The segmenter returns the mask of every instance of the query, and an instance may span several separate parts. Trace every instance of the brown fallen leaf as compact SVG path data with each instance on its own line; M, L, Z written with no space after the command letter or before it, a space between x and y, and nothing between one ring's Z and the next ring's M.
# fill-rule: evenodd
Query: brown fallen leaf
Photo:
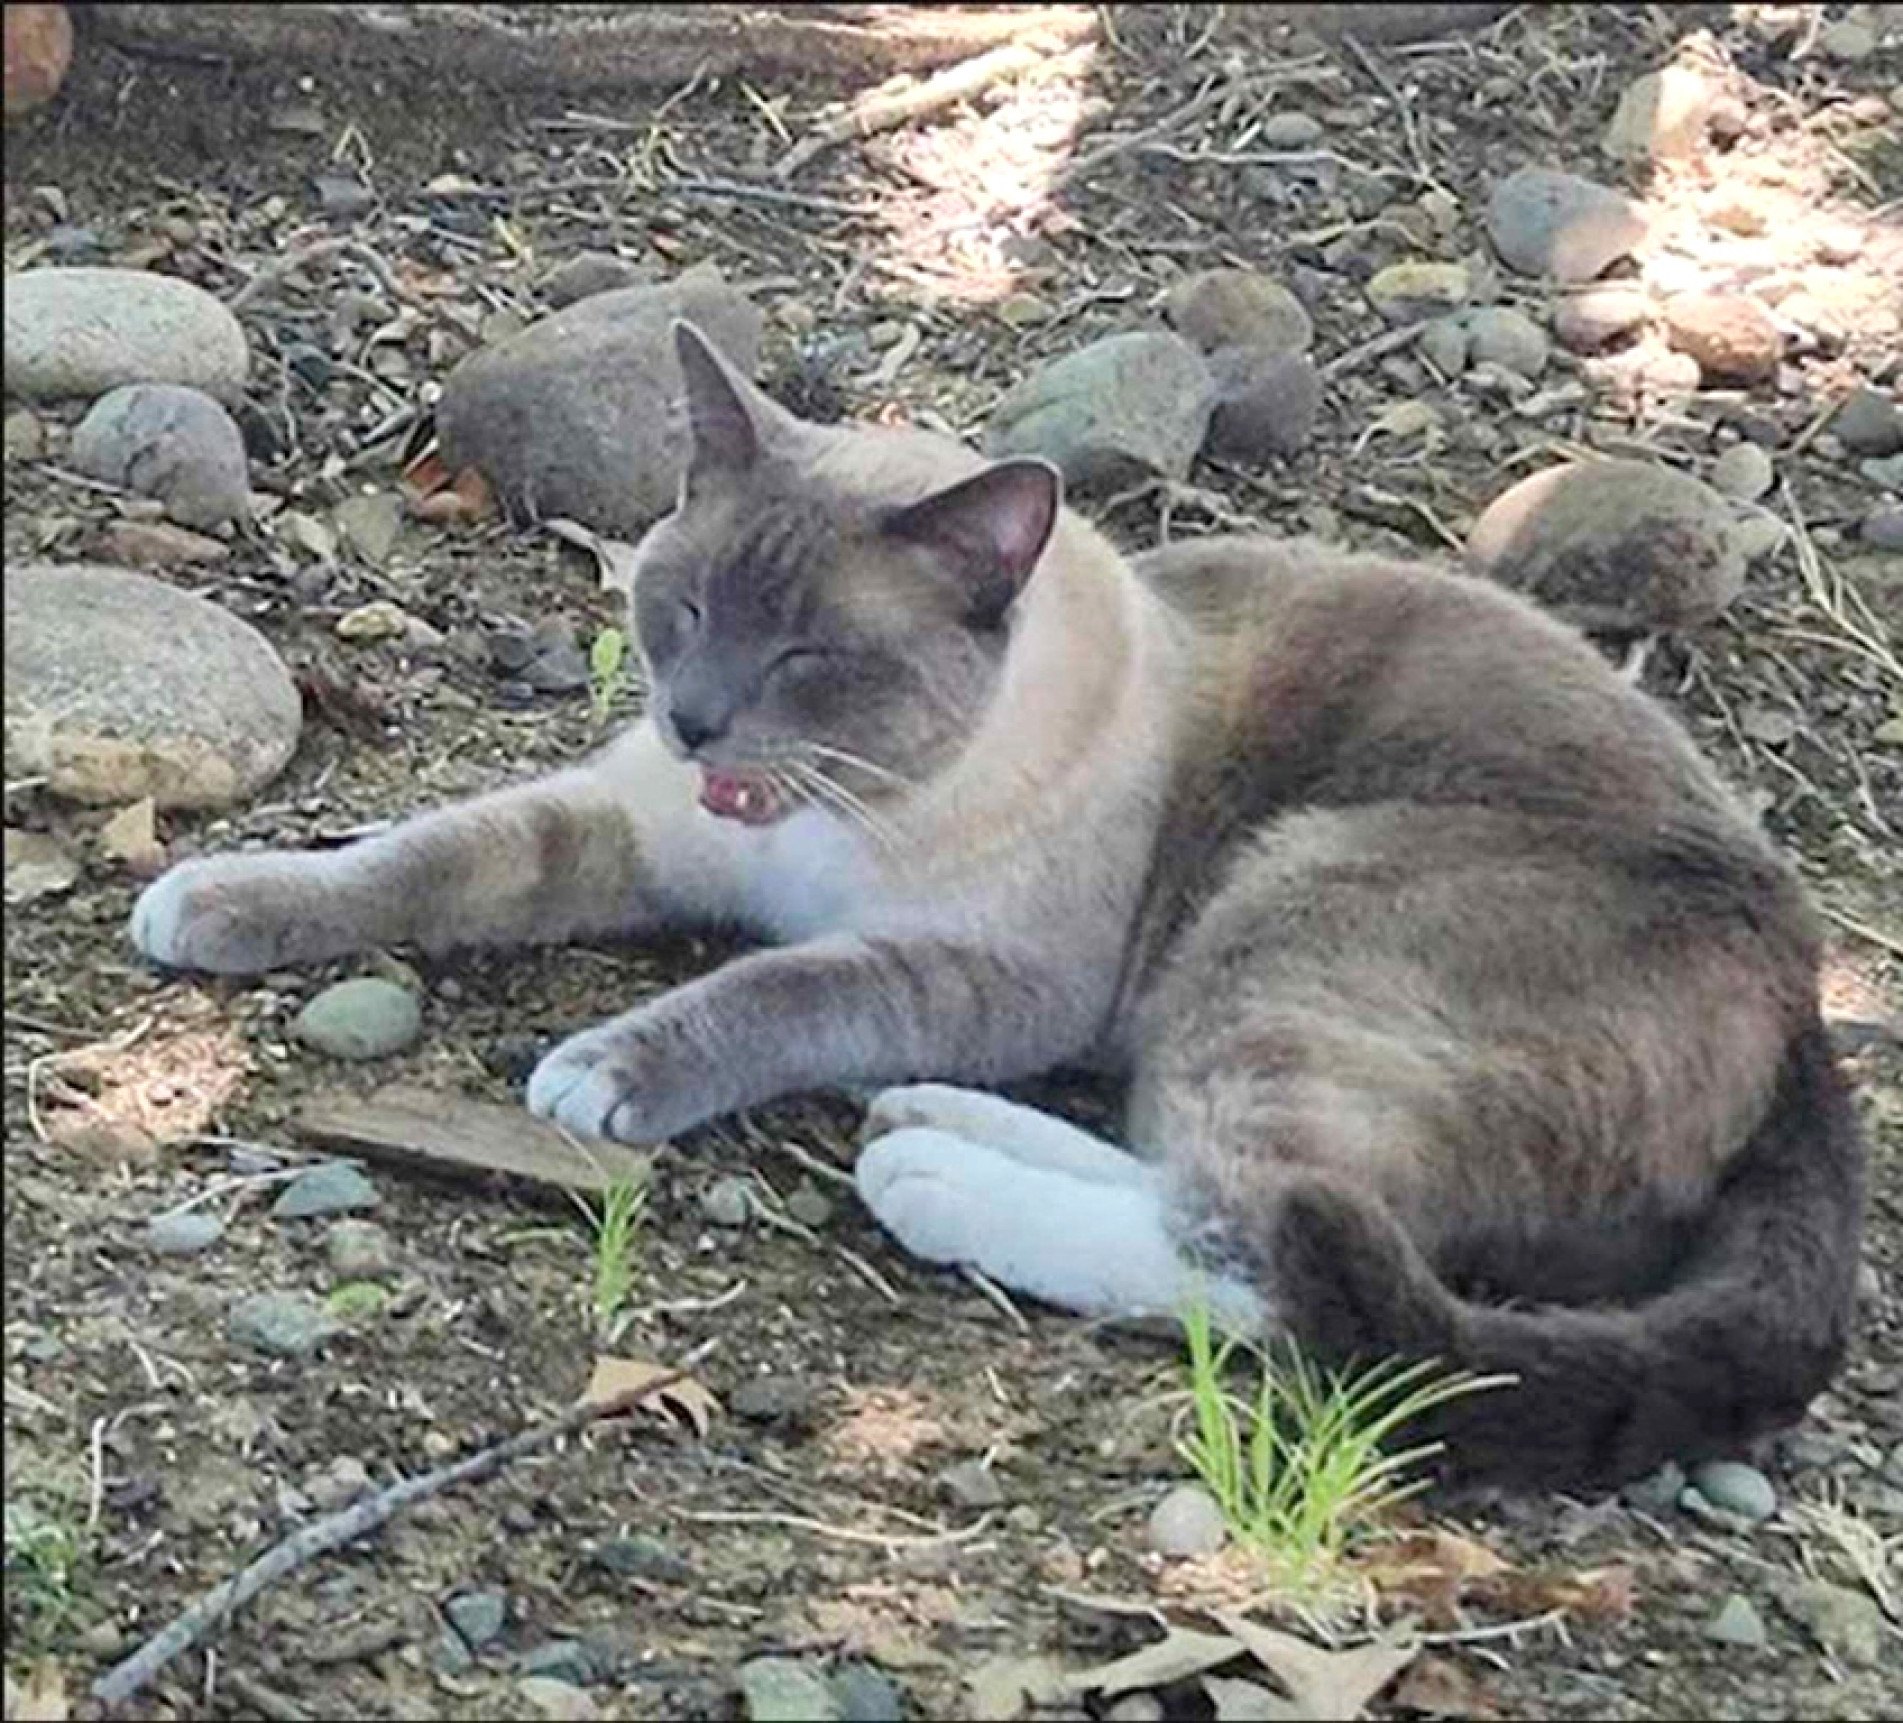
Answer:
M1163 1638L1111 1662L1071 1674L1065 1681L1069 1695L1099 1692L1109 1699L1134 1689L1160 1687L1208 1671L1241 1655L1245 1646L1229 1634L1212 1634L1171 1626Z
M1376 1545L1355 1561L1355 1572L1387 1599L1400 1600L1420 1610L1429 1627L1442 1631L1458 1624L1460 1605L1477 1583L1509 1572L1511 1566L1486 1544L1443 1528L1426 1528Z
M622 1358L610 1355L597 1355L590 1381L583 1397L589 1404L600 1404L637 1391L648 1383L673 1374L672 1368L647 1360ZM694 1377L683 1377L658 1390L653 1400L674 1409L690 1423L699 1437L706 1437L713 1417L722 1411L717 1397Z
M1391 1697L1395 1705L1436 1718L1493 1719L1500 1713L1475 1676L1451 1659L1429 1654L1421 1657L1404 1672Z
M1419 1649L1410 1620L1396 1623L1374 1641L1345 1651L1332 1651L1232 1614L1218 1614L1221 1625L1284 1686L1291 1698L1277 1716L1323 1723L1353 1723L1369 1702L1413 1660Z
M1631 1568L1617 1564L1589 1570L1544 1569L1513 1570L1476 1583L1471 1598L1515 1617L1534 1616L1558 1609L1579 1621L1596 1624L1616 1624L1630 1618L1637 1598Z

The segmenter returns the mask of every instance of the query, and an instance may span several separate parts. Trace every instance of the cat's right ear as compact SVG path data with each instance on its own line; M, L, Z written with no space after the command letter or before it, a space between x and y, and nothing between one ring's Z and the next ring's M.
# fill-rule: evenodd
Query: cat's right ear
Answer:
M734 371L712 343L690 322L678 320L673 323L674 342L683 379L687 421L691 442L687 473L689 483L718 475L741 475L750 469L759 459L764 402L751 385Z
M959 572L969 595L972 620L981 627L996 626L1033 573L1056 525L1062 502L1062 479L1057 467L1041 459L1018 458L1000 461L887 517L886 530L895 536L930 549Z

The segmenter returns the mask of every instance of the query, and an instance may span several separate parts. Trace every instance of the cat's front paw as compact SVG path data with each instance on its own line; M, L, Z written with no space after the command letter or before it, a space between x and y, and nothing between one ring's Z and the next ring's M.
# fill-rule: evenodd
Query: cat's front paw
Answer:
M700 1121L716 1109L696 1106L671 1077L642 1033L617 1020L569 1037L542 1058L531 1075L526 1098L529 1111L579 1136L633 1143L652 1143Z
M131 939L143 955L163 966L225 974L256 974L303 956L311 918L300 910L300 892L292 856L219 856L180 863L146 888L136 902L130 924Z

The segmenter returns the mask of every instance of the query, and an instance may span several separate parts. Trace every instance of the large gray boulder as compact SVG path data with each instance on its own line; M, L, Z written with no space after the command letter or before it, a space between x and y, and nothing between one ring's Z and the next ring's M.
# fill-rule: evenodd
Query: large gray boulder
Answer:
M753 372L764 322L760 312L706 263L664 284L631 286L590 295L459 364L446 381L436 415L445 458L452 467L479 467L512 513L523 518L572 517L600 531L636 535L673 506L687 455L686 427L679 410L681 379L670 326L677 317L691 320L741 371Z
M189 281L148 271L101 267L38 268L6 275L4 298L4 384L7 393L30 399L95 396L128 383L171 383L193 386L229 402L242 392L248 368L248 343L238 320L215 298Z
M250 795L281 771L295 749L301 724L301 698L278 654L255 628L216 605L144 574L90 564L10 566L4 573L5 767L8 778L45 776L52 791L89 803L118 803L150 796L162 807L222 807Z

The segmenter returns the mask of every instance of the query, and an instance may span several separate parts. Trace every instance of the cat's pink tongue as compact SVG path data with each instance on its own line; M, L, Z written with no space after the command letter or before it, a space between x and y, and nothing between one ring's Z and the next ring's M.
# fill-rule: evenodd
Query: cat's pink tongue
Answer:
M703 768L700 801L702 806L717 816L757 825L770 824L786 810L773 785L751 775Z

